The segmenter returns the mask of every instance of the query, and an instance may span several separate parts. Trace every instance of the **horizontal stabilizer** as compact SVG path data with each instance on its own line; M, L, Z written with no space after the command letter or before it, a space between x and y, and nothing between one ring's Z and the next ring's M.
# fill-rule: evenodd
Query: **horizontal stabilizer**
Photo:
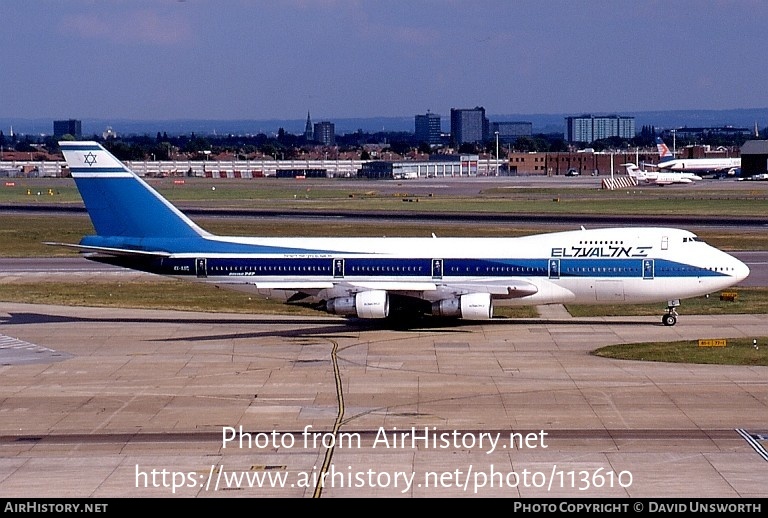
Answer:
M169 257L171 254L161 251L145 251L139 250L104 247L92 246L68 243L50 242L44 242L46 245L67 247L77 249L83 252L92 252L115 256L131 256L154 257Z

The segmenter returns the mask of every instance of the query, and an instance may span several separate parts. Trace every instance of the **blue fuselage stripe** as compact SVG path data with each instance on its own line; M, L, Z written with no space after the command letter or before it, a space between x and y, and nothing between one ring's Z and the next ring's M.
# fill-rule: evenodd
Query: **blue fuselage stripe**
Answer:
M205 257L205 275L232 277L248 276L286 280L297 278L325 276L352 278L424 278L438 275L433 269L433 258L368 258L343 257L343 266L334 268L334 264L342 258L227 258ZM488 259L454 258L441 260L440 278L463 277L554 277L548 269L549 259ZM560 267L555 276L561 278L647 278L648 274L643 272L644 259L597 259L593 260L560 260ZM723 277L727 273L666 260L656 259L653 277L658 278ZM146 262L144 270L165 275L198 275L200 267L196 261L203 258L156 258ZM133 263L134 258L125 258L126 263ZM123 260L118 257L112 261L118 264Z

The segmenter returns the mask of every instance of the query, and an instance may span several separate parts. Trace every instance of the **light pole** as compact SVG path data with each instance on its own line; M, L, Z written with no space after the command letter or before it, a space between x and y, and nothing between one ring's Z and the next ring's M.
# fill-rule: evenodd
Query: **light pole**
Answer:
M499 176L499 132L495 130L496 148L496 176Z
M211 150L203 150L203 153L205 157L205 161L203 163L203 171L205 177L206 167L206 163L209 159L211 152Z
M675 129L671 129L671 131L673 138L673 159L676 158L676 131Z

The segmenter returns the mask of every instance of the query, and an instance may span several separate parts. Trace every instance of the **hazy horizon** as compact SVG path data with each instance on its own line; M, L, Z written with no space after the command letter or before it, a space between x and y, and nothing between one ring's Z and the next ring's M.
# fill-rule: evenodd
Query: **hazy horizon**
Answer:
M408 117L429 111L448 117L450 108L484 106L488 114L534 114L629 113L647 111L748 109L765 106L768 75L762 45L768 3L751 0L641 0L634 2L538 0L422 0L418 2L358 0L179 0L175 1L7 0L0 2L4 74L0 75L0 120L11 118L173 120L302 120L309 110L313 120Z
M254 134L258 133L273 134L281 128L292 134L303 134L306 120L306 113L303 118L260 119L201 119L189 118L167 119L87 119L69 118L82 120L83 135L101 134L108 126L120 134L151 134L164 131L175 134L191 133L206 134ZM762 129L768 126L768 108L720 110L679 110L613 113L617 115L634 117L638 133L643 125L652 125L659 129L667 129L675 127L718 127L729 126L751 128L756 124ZM361 130L370 133L381 131L392 132L411 132L415 131L413 115L397 117L329 118L322 119L311 117L313 124L324 119L334 123L338 135ZM588 112L563 114L486 114L491 122L514 121L532 122L534 133L552 133L565 131L565 116L583 114ZM53 133L53 120L62 120L43 117L34 119L24 118L0 118L0 131L7 135L12 128L15 134L46 135ZM444 132L450 131L450 116L439 114ZM592 115L601 115L598 111Z

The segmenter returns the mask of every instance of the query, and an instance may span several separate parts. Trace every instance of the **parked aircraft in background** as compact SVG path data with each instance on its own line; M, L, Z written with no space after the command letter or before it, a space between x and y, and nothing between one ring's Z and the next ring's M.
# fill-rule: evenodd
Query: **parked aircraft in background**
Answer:
M698 180L702 179L701 177L692 173L680 172L658 171L649 171L641 170L638 166L633 163L620 164L625 167L628 175L636 179L641 183L650 183L661 186L673 184L691 184Z
M720 174L725 174L730 176L734 176L740 171L741 165L741 158L713 158L691 159L678 159L659 136L656 141L660 161L655 167L662 170ZM653 167L648 164L647 167Z
M78 248L91 260L183 279L187 279L312 307L337 315L376 319L409 313L477 320L492 319L495 305L668 303L663 325L675 325L679 300L731 287L748 276L749 267L730 255L704 243L689 231L671 228L612 228L549 233L513 238L364 238L228 237L211 234L198 226L99 144L91 141L64 141L59 143L96 232L76 244L50 243Z

